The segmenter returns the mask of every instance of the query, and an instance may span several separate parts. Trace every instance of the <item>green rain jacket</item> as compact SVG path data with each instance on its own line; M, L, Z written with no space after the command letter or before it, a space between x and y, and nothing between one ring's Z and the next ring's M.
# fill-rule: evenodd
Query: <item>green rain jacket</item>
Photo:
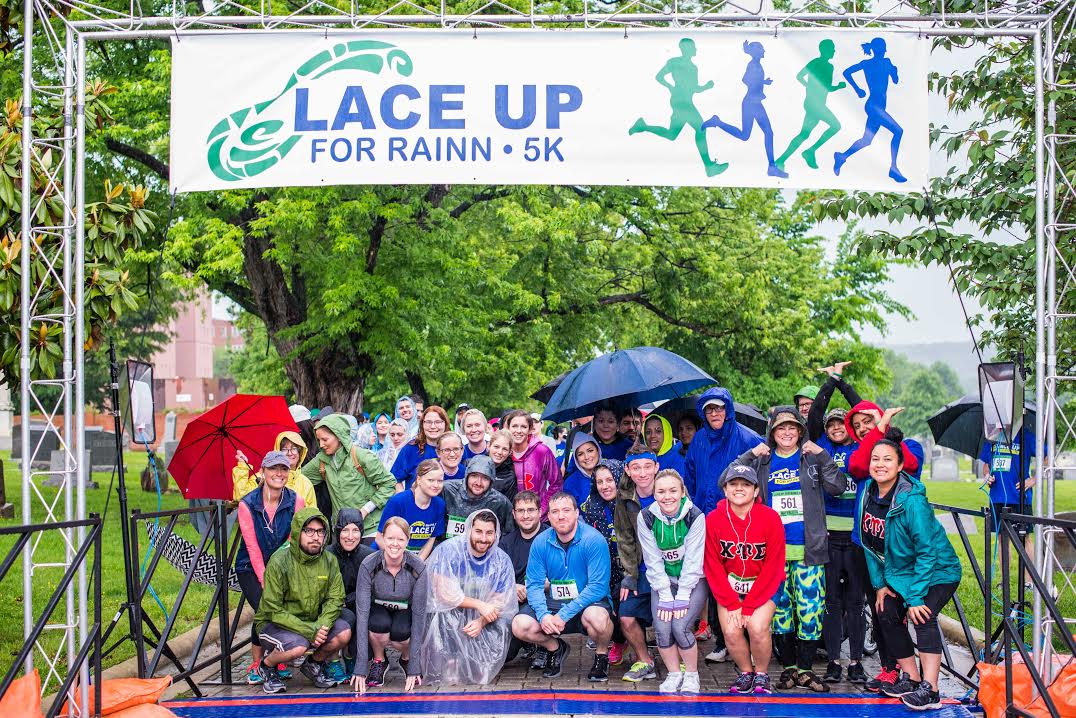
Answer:
M899 594L909 606L923 605L926 594L932 586L959 582L962 574L962 566L941 524L936 518L927 498L924 484L902 472L898 478L889 513L886 519L884 542L886 555L882 556L863 546L873 588L877 590L888 586ZM866 498L874 479L868 481L857 502L857 523L861 525Z
M336 557L323 549L331 542L330 523L316 507L306 507L294 515L291 527L291 540L272 554L265 569L261 602L255 616L255 626L270 623L303 636L313 642L320 627L331 627L340 614L344 604L345 590ZM308 555L300 547L301 530L313 519L321 519L327 531L322 551L316 555Z
M301 469L303 473L315 486L323 481L327 482L333 508L333 520L342 508L351 508L367 511L363 526L363 536L373 536L377 529L383 508L387 502L395 493L396 479L384 466L375 453L352 445L349 422L341 415L333 414L319 421L315 428L325 428L333 432L342 445L330 456L321 451Z

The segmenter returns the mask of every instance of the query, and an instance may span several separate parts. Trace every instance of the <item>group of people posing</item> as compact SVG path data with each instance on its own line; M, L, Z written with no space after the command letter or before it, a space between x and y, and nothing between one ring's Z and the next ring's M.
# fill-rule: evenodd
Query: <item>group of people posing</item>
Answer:
M699 396L695 412L669 419L606 408L573 427L561 462L536 417L520 410L504 414L496 431L479 410L461 405L453 428L444 409L401 400L411 438L394 450L391 463L360 441L348 416L296 417L318 444L312 457L301 433L282 433L256 475L241 454L234 475L242 542L235 564L243 593L256 612L248 681L271 693L283 691L293 666L322 688L349 682L360 693L385 683L390 646L397 652L407 691L424 682L465 685L490 683L507 661L523 660L548 679L559 677L571 648L564 636L583 633L594 655L588 679L597 682L632 655L622 680L637 682L659 678L647 630L665 667L660 693L697 694L700 690L698 641L714 634L715 646L704 660L736 662L732 693L765 694L773 689L825 691L844 676L920 710L939 706L938 678L943 645L936 617L957 589L962 567L917 478L923 458L891 423L899 408L884 410L860 398L840 374L846 364L835 364L822 387L804 387L791 405L772 408L764 437L737 422L732 394L719 386ZM862 664L867 609L872 615L883 670L869 681ZM830 661L822 678L811 667L821 641ZM841 391L852 409L827 409L832 392ZM844 640L850 645L847 668L840 663ZM777 659L781 673L771 679L770 659Z

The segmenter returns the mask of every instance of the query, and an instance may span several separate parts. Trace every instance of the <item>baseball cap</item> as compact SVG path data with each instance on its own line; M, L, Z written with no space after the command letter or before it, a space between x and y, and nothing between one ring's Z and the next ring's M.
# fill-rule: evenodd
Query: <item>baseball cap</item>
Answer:
M288 468L290 468L290 461L285 453L281 451L274 450L266 453L262 460L261 467L262 469L281 466Z
M456 409L456 413L463 411L469 410L473 407L467 403L460 403Z
M707 407L712 406L725 407L725 403L723 400L716 398L712 398L707 400L703 406L704 412Z
M847 414L847 410L840 408L835 408L827 412L824 418L823 426L828 425L830 421L839 420L843 423Z
M740 479L748 482L755 486L760 485L756 471L751 466L737 464L729 468L721 478L720 484L723 488L727 483L733 479Z
M312 418L310 409L300 404L294 404L289 407L289 412L295 422L310 420Z
M491 479L496 476L496 471L494 462L489 456L483 455L476 455L467 462L466 469L466 474L478 473L486 476Z

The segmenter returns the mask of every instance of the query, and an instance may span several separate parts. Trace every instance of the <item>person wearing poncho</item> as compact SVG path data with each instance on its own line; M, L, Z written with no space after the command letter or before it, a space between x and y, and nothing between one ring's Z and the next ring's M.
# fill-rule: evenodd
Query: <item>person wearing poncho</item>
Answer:
M422 662L426 682L450 685L483 685L492 682L504 664L511 635L511 623L518 609L513 565L507 554L499 548L500 526L492 511L481 509L471 514L467 519L461 540L445 541L434 550L427 565L426 577L429 582L426 631L422 648Z

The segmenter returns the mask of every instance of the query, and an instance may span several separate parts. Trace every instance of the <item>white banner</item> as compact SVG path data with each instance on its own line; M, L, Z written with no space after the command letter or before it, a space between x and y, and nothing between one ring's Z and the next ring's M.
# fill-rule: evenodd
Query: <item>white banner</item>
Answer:
M171 184L178 191L284 186L416 183L682 185L916 191L925 185L928 175L927 66L929 41L913 34L836 30L771 32L704 30L521 30L358 31L344 35L298 33L186 36L173 40Z

